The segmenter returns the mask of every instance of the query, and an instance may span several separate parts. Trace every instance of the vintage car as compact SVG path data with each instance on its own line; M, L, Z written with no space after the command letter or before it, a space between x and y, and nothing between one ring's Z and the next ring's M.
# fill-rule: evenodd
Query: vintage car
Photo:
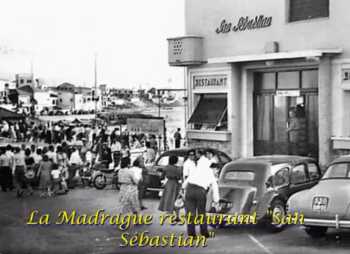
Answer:
M167 151L163 153L158 157L153 165L147 168L147 172L144 176L144 188L143 192L158 192L162 191L164 187L161 180L164 180L164 169L169 163L169 157L173 155L178 157L178 161L177 165L182 169L183 164L186 159L189 148L185 149L175 149ZM216 149L209 148L205 148L201 147L202 148L195 148L194 150L202 149L211 151L216 158L218 162L216 166L219 171L221 170L224 165L232 160L227 154Z
M317 185L310 189L294 194L288 201L288 212L293 213L297 212L304 215L304 224L306 233L315 238L324 236L326 233L328 228L334 228L339 229L346 228L350 228L350 156L342 156L331 162Z
M222 170L218 181L220 198L219 204L215 205L215 213L233 214L252 214L256 213L257 222L262 222L267 223L268 228L273 232L281 231L285 225L272 220L272 214L278 214L282 219L286 214L286 202L291 195L302 190L308 189L312 187L317 183L321 176L321 172L318 163L313 158L305 157L282 155L272 155L270 156L258 156L236 160L225 165ZM213 212L214 206L207 205L208 212Z

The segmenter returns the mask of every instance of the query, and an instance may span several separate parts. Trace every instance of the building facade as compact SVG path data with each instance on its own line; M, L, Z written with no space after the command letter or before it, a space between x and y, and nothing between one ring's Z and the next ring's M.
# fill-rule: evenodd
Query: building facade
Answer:
M169 65L186 67L187 106L186 115L188 143L192 146L205 146L216 147L227 152L234 158L268 154L297 154L317 157L323 166L337 155L350 153L350 55L350 38L347 34L350 19L346 12L349 5L348 0L250 0L215 1L205 0L186 0L186 36L169 38Z
M34 88L35 86L34 79L34 75L30 73L22 73L20 74L16 74L15 77L16 83L16 87L19 88L25 86L30 86Z
M0 104L8 104L9 102L9 97L8 99L9 94L9 90L14 88L13 84L15 84L9 80L0 80Z
M56 92L49 89L34 89L34 93L33 95L35 102L35 110L38 114L39 113L43 110L51 111L52 110L56 107L58 106L58 95Z

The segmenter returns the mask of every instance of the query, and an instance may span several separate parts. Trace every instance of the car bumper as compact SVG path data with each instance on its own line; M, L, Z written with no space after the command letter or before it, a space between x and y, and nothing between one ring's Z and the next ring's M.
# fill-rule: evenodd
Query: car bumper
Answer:
M334 219L317 219L305 218L304 221L304 226L315 226L326 227L330 227L338 229L343 228L350 228L350 220L340 220L338 215L336 215Z

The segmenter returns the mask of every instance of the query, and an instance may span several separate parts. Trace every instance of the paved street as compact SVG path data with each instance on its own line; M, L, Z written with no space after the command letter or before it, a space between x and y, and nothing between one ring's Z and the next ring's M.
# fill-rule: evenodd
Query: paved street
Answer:
M330 231L325 239L313 240L306 235L300 227L296 226L290 227L283 232L278 234L267 233L264 228L256 226L233 227L215 230L215 237L208 240L208 246L204 248L183 248L179 249L149 248L131 248L127 249L119 247L121 243L120 236L122 232L112 225L99 226L55 225L26 225L26 220L31 210L36 209L40 210L42 214L48 213L54 216L62 209L71 210L76 209L80 214L85 213L93 214L97 209L104 209L109 213L117 213L117 191L110 189L99 191L92 188L80 188L71 191L68 195L47 199L40 198L37 193L33 196L22 199L15 199L15 193L0 193L0 250L0 254L17 253L84 253L88 254L99 253L231 253L313 253L321 254L325 253L349 253L350 247L350 232L343 232L338 240L336 232ZM173 232L177 234L185 233L185 226L159 226L157 208L159 200L147 198L145 204L148 208L147 213L154 215L154 224L150 226L137 226L131 229L133 233L147 230L153 235Z

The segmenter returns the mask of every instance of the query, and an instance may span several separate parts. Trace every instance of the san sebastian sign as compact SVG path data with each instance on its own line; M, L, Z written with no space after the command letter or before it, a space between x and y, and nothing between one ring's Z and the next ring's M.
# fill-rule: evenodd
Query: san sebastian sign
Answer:
M230 22L227 22L224 18L221 22L219 26L216 30L216 34L224 33L244 31L248 30L252 30L269 27L272 23L272 17L267 17L263 15L259 15L255 17L254 18L246 16L247 17L240 17L236 25L232 25L234 24Z

